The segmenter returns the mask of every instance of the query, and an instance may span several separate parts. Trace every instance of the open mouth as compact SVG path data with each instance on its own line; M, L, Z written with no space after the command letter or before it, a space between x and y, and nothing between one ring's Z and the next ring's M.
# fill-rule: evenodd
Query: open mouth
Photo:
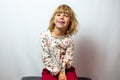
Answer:
M66 23L63 21L57 21L58 23L63 25L64 24Z

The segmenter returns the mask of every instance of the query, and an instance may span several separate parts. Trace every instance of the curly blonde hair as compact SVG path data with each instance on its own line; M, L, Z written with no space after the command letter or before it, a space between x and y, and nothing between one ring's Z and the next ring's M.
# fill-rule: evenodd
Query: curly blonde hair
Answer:
M71 35L75 33L77 33L78 22L75 16L75 14L71 8L72 7L67 6L69 5L63 4L59 6L58 6L50 20L48 29L52 32L55 26L54 21L54 16L58 13L62 12L63 13L67 13L70 17L70 23L66 32L67 34Z

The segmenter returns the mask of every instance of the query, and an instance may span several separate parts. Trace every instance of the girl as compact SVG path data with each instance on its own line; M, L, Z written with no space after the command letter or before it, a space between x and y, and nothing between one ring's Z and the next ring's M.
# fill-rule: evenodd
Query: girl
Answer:
M72 65L73 61L74 49L74 43L72 37L71 39L72 34L76 33L77 32L77 28L78 22L75 16L75 14L71 8L67 5L65 4L61 4L63 5L58 6L53 15L51 19L50 18L50 23L48 29L48 31L43 32L40 34L40 38L41 52L43 62L45 66L45 67L42 72L42 80L78 80L75 70L75 69Z

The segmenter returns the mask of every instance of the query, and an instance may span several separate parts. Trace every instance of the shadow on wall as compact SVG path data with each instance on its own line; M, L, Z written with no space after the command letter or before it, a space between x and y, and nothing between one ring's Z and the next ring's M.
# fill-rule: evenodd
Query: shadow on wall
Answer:
M86 77L90 77L91 78L93 71L92 71L94 67L95 69L94 65L95 61L94 63L97 54L96 53L97 48L94 41L89 37L85 36L86 37L80 37L82 38L79 37L76 41L75 48L76 50L75 55L75 59L74 64L76 69L77 75L81 77L82 76Z

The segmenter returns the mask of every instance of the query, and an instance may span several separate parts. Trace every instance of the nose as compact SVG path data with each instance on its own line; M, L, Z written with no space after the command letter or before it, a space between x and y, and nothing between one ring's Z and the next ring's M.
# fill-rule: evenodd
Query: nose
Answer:
M64 14L62 13L60 16L60 18L64 19L62 18L64 18Z

